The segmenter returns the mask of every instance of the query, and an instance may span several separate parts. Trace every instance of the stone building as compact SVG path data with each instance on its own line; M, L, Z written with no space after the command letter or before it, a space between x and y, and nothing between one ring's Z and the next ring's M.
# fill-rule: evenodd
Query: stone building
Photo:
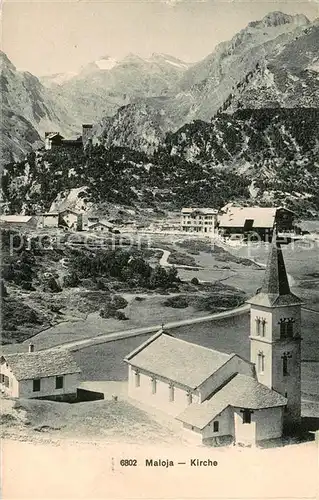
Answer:
M181 212L181 231L188 233L197 233L209 235L213 234L215 230L217 219L217 210L210 208L183 208Z

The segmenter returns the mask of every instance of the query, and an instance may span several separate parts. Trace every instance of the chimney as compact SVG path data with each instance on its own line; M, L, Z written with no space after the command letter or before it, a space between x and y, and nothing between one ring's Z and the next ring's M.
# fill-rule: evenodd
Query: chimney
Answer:
M30 343L28 347L28 351L29 353L33 353L34 351L34 344Z

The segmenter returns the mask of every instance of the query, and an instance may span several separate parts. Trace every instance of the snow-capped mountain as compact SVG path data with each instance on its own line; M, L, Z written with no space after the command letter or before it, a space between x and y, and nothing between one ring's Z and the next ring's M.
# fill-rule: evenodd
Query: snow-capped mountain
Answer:
M316 64L319 47L318 25L310 22L306 17L301 15L293 16L274 11L259 21L249 23L247 27L235 35L232 39L217 46L213 53L184 72L177 84L174 92L161 102L157 99L148 99L147 104L148 111L147 122L155 124L149 130L151 152L154 142L154 135L162 135L169 131L174 131L185 124L198 119L208 121L219 112L230 111L239 107L268 107L319 106L318 80L316 72L310 69ZM138 106L135 105L136 121L130 105L120 111L122 128L119 124L118 114L108 124L102 134L106 144L110 144L110 133L116 145L124 145L130 136L135 147L145 151L147 139ZM126 134L121 134L124 126ZM145 104L140 102L141 108Z
M154 54L146 59L134 54L129 54L120 60L108 55L102 57L84 66L76 74L54 75L51 80L42 78L43 84L50 88L50 95L63 106L67 107L73 115L75 123L80 126L82 122L98 122L102 117L114 115L120 107L132 103L137 99L170 95L174 90L184 72L188 69L190 65L171 56L163 54Z

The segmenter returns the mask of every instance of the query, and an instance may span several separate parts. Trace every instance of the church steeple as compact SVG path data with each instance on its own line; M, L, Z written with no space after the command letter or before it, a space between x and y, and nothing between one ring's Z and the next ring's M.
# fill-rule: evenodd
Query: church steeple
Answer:
M300 420L301 408L301 300L291 292L281 248L275 230L274 232L263 282L260 291L247 302L251 304L250 315L250 341L251 361L255 364L257 378L259 382L278 392L287 398L287 405L284 418L285 426L297 425Z
M271 246L263 282L259 293L247 301L248 303L259 306L272 307L277 307L301 304L301 300L291 292L281 247L277 237L276 231L274 229Z

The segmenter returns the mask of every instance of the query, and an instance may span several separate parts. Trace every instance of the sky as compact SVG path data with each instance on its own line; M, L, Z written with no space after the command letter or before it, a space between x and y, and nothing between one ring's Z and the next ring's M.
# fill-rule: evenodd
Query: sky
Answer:
M147 57L156 52L169 54L188 62L198 61L213 51L214 47L222 41L227 40L251 21L260 19L269 12L277 10L290 14L303 13L311 20L319 16L319 0L302 2L295 0L279 1L245 0L85 0L34 1L30 0L3 0L2 11L2 49L17 68L29 71L38 76L62 72L77 71L80 67L105 55L122 59L128 52Z

